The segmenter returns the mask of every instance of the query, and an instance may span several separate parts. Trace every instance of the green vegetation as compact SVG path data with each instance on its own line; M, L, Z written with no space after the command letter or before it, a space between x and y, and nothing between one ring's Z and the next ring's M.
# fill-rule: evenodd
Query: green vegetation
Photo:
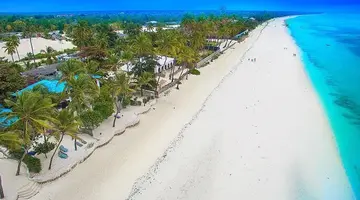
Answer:
M11 64L0 64L0 104L2 104L4 100L4 99L8 97L10 93L16 92L16 91L25 87L25 80L19 73L20 71L15 67Z
M38 154L44 154L46 158L47 156L46 154L55 148L55 144L50 142L43 142L45 143L40 143L36 144L35 142L34 151Z
M29 172L34 173L38 173L42 170L41 165L40 159L31 156L26 154L27 153L23 150L17 150L15 151L11 151L10 154L11 157L17 160L22 160L26 165L29 171Z
M159 84L161 77L165 77L162 70L169 68L169 81L179 89L182 79L191 75L200 75L200 71L196 69L197 63L203 58L213 53L215 49L208 48L208 46L219 48L221 44L226 47L235 42L232 38L240 32L253 29L258 25L260 21L245 19L234 16L199 16L185 15L181 23L181 27L177 29L162 29L164 24L150 24L148 29L156 28L157 31L141 31L141 24L130 21L125 22L116 18L106 18L98 19L79 16L75 17L44 17L40 16L30 17L0 17L0 31L21 31L29 39L32 52L27 57L21 60L25 65L26 69L31 69L37 66L34 59L42 59L48 64L54 63L56 56L65 52L70 53L78 51L79 59L72 59L65 62L58 67L59 75L59 83L66 83L64 91L60 94L54 94L42 86L38 86L15 97L9 96L25 86L25 78L20 75L22 67L14 63L19 43L19 38L13 36L6 38L5 48L7 53L12 56L13 63L7 62L0 58L0 103L4 102L4 106L10 108L13 112L1 113L0 117L7 121L16 120L9 126L0 127L0 145L14 152L12 157L18 160L16 175L20 174L21 163L25 162L31 172L38 173L41 169L41 163L37 158L29 155L29 151L34 150L39 154L46 154L51 152L49 171L51 169L54 157L60 147L65 135L70 136L74 142L74 149L77 150L77 143L79 130L86 130L91 132L105 120L112 116L114 117L112 127L116 127L116 120L120 117L121 109L129 105L138 106L145 104L156 97L147 95L147 91L153 92L156 96L159 91ZM31 38L40 33L45 36L49 30L60 30L66 33L77 47L71 50L57 52L49 46L39 54L34 55ZM128 37L118 37L115 30L123 29ZM56 107L65 101L67 106L59 111ZM168 65L167 61L168 57L174 58L176 62ZM119 69L126 64L129 69L125 72ZM159 56L164 56L164 63L158 63ZM47 142L49 138L56 139L54 143ZM37 143L39 138L43 138L43 142Z

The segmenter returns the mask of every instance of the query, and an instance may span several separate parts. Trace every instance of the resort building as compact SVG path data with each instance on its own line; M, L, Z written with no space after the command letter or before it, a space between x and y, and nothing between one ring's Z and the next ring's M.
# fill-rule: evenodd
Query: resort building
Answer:
M54 64L48 65L39 67L28 71L22 72L21 75L26 76L36 77L43 76L52 76L56 75L57 71L57 69L60 65L60 63L56 63Z
M158 56L157 60L157 64L154 70L155 75L156 74L160 73L165 70L169 69L173 66L175 65L175 59L170 57L162 56ZM133 66L132 64L126 64L121 67L121 70L128 72L132 70Z
M115 30L114 32L116 33L119 38L124 38L128 37L128 35L124 33L124 30Z

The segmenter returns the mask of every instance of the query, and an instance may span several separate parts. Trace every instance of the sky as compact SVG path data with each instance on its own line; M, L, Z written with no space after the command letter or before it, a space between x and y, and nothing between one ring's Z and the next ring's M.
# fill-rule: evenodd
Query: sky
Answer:
M345 10L349 9L354 10L360 10L360 0L55 0L0 0L0 12L49 12L72 11L98 11L121 10L217 10L221 7L226 7L227 10L262 10L289 11L318 11L341 10Z

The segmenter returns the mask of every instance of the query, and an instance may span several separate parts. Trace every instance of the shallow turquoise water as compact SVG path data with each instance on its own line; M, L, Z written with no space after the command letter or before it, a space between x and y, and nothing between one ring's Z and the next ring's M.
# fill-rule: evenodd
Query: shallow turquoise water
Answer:
M317 91L328 116L345 170L353 189L356 199L360 199L360 14L323 14L319 15L300 16L286 21L291 34L302 51L302 59L309 77Z

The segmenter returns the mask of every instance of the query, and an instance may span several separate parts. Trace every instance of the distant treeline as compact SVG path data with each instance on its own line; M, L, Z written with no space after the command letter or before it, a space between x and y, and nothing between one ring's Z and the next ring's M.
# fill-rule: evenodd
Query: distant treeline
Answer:
M180 23L184 16L191 15L199 17L200 16L230 16L235 19L245 18L249 18L253 17L259 21L263 21L275 17L295 14L299 13L279 12L262 12L218 11L196 11L192 12L182 11L171 11L167 12L161 11L139 11L117 12L113 11L111 12L89 12L67 13L36 14L4 14L0 16L0 32L18 32L23 30L23 23L30 24L42 27L45 30L64 30L67 26L75 24L80 21L87 21L89 25L100 24L110 24L119 22L123 23L128 22L139 24L144 24L150 21L156 21L161 24L166 25L164 24Z

